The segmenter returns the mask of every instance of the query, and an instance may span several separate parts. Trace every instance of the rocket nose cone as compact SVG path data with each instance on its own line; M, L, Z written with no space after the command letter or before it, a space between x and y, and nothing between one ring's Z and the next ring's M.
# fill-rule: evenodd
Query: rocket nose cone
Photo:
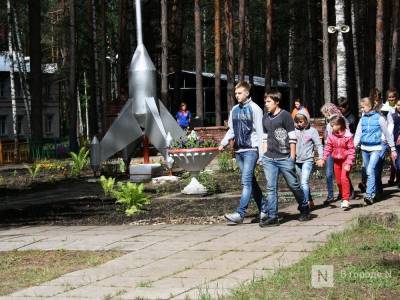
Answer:
M139 44L136 49L132 58L129 71L133 72L134 71L152 70L156 70L154 65L146 49L143 44Z

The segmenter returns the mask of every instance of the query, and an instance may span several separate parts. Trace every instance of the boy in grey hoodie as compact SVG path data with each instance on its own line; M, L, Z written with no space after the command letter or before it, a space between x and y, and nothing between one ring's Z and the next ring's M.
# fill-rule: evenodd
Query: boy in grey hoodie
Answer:
M313 168L315 153L314 155L314 150L316 147L318 154L318 160L323 160L323 147L317 130L310 125L310 117L308 112L304 110L300 110L296 115L294 119L295 123L295 131L297 139L296 156L296 170L301 182L301 188L303 191L305 200L309 202L309 207L313 209L314 204L311 198L311 194L310 190L309 181Z

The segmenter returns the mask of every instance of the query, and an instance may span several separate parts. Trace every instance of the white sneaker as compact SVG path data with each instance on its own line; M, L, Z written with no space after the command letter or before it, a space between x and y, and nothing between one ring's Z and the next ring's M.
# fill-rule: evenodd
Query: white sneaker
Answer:
M341 203L340 207L345 209L350 207L350 204L348 200L342 200Z
M239 213L235 212L230 214L226 214L224 215L225 219L226 219L230 222L234 224L238 224L243 223L243 219L244 219Z

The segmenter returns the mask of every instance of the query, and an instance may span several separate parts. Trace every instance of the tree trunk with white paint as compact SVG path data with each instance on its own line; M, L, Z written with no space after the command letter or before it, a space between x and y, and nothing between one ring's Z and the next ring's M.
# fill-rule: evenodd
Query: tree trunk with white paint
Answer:
M347 86L346 75L347 71L346 60L346 52L342 33L338 31L337 42L337 98L342 97L347 97ZM339 26L345 24L344 11L344 0L336 0L335 4L336 18L336 24Z

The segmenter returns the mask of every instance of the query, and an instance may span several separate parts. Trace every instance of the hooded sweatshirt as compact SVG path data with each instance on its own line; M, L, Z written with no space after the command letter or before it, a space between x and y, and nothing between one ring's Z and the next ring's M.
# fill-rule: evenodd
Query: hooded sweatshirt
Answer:
M326 160L330 156L332 156L334 160L339 160L344 161L344 164L352 166L355 158L355 149L353 141L353 137L350 131L347 128L344 132L336 133L333 132L328 136L326 145L324 150L323 159Z
M314 150L316 146L318 154L318 159L322 159L323 155L323 148L318 131L313 127L310 126L310 117L308 112L304 110L300 110L296 115L301 115L305 117L308 123L305 128L296 128L295 131L297 139L296 152L296 163L302 163L308 161L313 161L315 155Z

